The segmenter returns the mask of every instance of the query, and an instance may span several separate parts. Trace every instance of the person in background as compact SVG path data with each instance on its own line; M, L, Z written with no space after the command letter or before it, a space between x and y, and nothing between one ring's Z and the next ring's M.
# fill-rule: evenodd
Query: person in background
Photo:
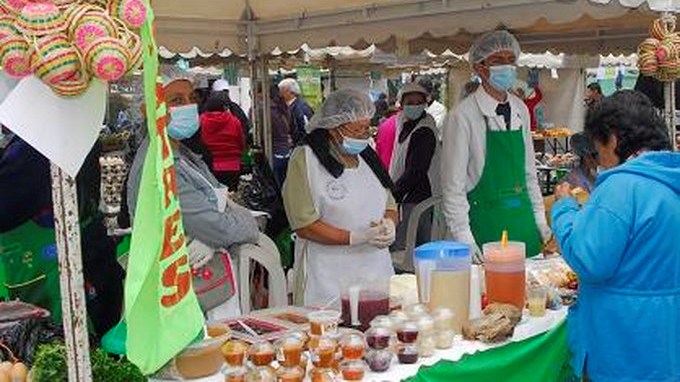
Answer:
M231 201L228 196L228 190L214 178L205 162L184 145L185 139L198 133L199 127L198 109L194 98L192 76L176 67L162 64L161 73L169 118L167 129L175 162L177 189L183 224L188 239L189 263L194 275L205 275L205 270L216 266L234 269L230 256L223 256L221 249L228 249L235 245L258 242L259 234L257 223L249 211ZM127 202L134 228L134 216L144 163L149 144L148 136L139 148L130 170L127 187ZM216 320L240 315L240 308L235 277L233 272L227 275L230 280L221 285L226 302L215 308L205 312L209 320ZM219 274L217 270L211 270L210 274ZM217 256L218 261L212 261Z
M579 158L577 166L563 179L575 188L581 188L589 194L592 193L598 172L597 152L594 147L590 138L585 133L581 132L573 135L570 139L570 145L574 154Z
M16 299L47 309L56 323L62 325L62 314L57 250L55 241L54 218L50 169L50 161L18 136L14 135L0 158L0 252L5 271L6 280L1 280L7 288L11 301ZM99 162L100 146L97 142L86 158L76 180L77 186L82 254L88 316L93 325L92 330L99 338L120 321L122 312L124 271L116 260L116 242L108 236L103 217L99 210L100 192L100 177Z
M235 102L231 98L229 92L229 82L223 79L218 79L211 85L212 92L221 92L225 94L224 100L225 104L227 110L233 114L240 122L243 129L244 135L249 141L252 128L252 125L246 114L240 106Z
M409 83L402 88L400 94L400 102L402 110L397 118L395 143L390 164L390 175L395 184L393 191L396 200L401 206L401 222L398 226L395 244L391 248L393 252L403 250L406 243L406 236L409 218L414 207L435 194L435 187L439 187L439 162L435 157L438 150L437 128L434 118L427 112L429 93L423 87L416 83ZM431 234L432 214L422 214L419 225L416 246L430 241ZM396 266L402 270L411 271L408 260L394 258Z
M308 126L304 146L294 149L283 191L284 204L291 226L297 234L295 263L297 271L296 304L307 306L322 305L339 296L343 287L356 282L388 279L394 273L388 248L394 241L398 216L396 204L390 193L391 182L389 176L380 164L376 154L369 146L369 124L374 112L374 106L367 94L351 89L342 89L330 94Z
M524 102L509 92L516 80L516 63L521 49L515 37L507 31L495 31L481 36L470 50L470 60L477 75L483 80L478 90L460 103L444 130L442 161L443 209L449 231L454 240L471 245L476 263L482 261L481 246L486 243L499 240L503 231L508 229L510 240L525 242L527 256L535 256L541 252L543 243L549 242L551 231L547 224L543 198L538 184L529 113Z
M680 249L680 154L670 152L671 146L666 126L648 98L639 93L624 90L604 99L589 112L584 130L593 141L598 154L599 164L607 170L599 174L591 199L581 208L572 194L572 186L567 183L557 186L555 195L558 200L552 210L553 228L565 260L579 277L579 295L576 304L570 308L568 319L569 346L572 354L571 365L577 375L593 381L680 381Z
M387 96L385 93L381 92L378 97L374 104L376 111L371 121L371 126L378 126L381 121L385 118L389 110L389 105L387 101Z
M426 112L433 117L436 123L437 135L438 141L441 141L443 135L442 131L447 115L447 108L435 98L435 87L433 83L430 79L424 77L417 80L417 83L428 93L427 102L428 106Z
M228 186L231 191L237 190L238 185L241 174L241 156L245 149L246 142L241 122L230 112L226 108L228 97L224 92L213 92L207 100L204 113L200 115L200 132L202 140L212 155L211 170L220 183Z
M584 101L588 109L591 109L600 102L603 97L603 94L600 86L598 82L593 82L587 86L586 91L585 97Z
M312 117L314 113L313 109L301 98L301 90L297 81L292 78L285 78L278 85L279 91L282 98L285 102L289 109L293 124L293 142L295 146L300 145L303 141L305 134L307 124Z
M540 105L543 99L543 95L536 83L533 87L523 80L517 80L513 93L525 103L529 112L530 116L531 131L537 131L541 122L538 114L543 112Z
M290 112L287 106L280 95L276 88L272 88L270 92L271 102L271 123L273 147L274 152L273 167L274 175L280 188L284 183L286 176L288 164L293 146L292 133L292 122Z

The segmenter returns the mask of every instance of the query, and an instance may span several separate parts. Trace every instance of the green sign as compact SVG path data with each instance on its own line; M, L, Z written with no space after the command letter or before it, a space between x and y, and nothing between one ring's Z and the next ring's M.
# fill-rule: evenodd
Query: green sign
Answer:
M302 95L306 102L315 110L320 106L323 100L321 85L321 71L319 67L311 66L299 66L296 68L297 74L297 80L301 89Z

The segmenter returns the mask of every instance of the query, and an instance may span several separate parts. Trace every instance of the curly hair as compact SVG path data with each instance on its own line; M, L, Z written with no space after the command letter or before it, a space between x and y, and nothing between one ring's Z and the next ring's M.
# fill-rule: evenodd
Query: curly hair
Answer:
M641 150L661 151L671 149L671 145L668 130L664 121L647 96L639 92L628 90L621 90L609 97L603 98L601 102L589 111L586 118L585 129L586 134L594 140L605 145L613 134L619 141L615 152L618 157L624 160Z

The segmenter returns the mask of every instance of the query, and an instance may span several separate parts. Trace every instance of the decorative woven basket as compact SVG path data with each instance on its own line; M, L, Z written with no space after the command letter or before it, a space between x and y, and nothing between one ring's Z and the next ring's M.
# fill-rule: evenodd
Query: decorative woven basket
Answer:
M4 11L10 12L16 14L20 14L23 8L28 4L28 0L0 0L0 5L6 10Z
M69 35L71 39L76 46L82 53L86 52L92 43L102 38L108 37L112 38L116 36L116 28L112 19L102 12L88 11L79 17L77 21L69 26Z
M85 71L81 71L69 79L61 81L61 82L51 85L50 86L54 93L60 96L65 97L76 97L82 95L86 91L89 86L90 80L91 79Z
M127 48L120 40L113 38L102 38L92 43L85 55L85 60L89 72L95 77L107 81L115 81L121 78L127 72L130 59Z
M28 37L33 36L40 36L48 34L60 32L65 30L67 25L64 16L57 6L48 2L28 3L23 9L17 20L17 26L20 31Z
M8 36L0 40L0 64L5 72L12 77L21 78L31 74L30 64L28 56L29 48L28 43L22 37L16 36Z
M73 77L80 70L81 64L80 59L75 49L64 33L46 36L36 40L35 45L31 51L30 58L30 62L31 68L36 76L49 85L57 83Z
M142 0L111 0L109 3L109 10L110 14L124 22L128 28L138 28L142 26L147 17L147 11L146 6Z
M140 38L134 33L126 29L120 30L120 37L128 49L129 61L127 74L131 73L138 69L141 65L143 59L142 52L142 43Z
M14 22L15 18L9 15L0 15L0 39L1 39L10 35L19 35L19 33L14 26Z

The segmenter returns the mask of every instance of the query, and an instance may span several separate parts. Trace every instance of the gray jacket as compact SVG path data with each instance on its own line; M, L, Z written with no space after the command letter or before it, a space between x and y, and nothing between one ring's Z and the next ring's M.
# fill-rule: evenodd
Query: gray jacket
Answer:
M248 210L230 201L223 213L218 210L217 200L213 188L222 187L209 170L207 166L200 157L181 144L177 148L173 148L180 205L185 233L191 238L196 239L213 248L227 248L235 244L257 243L259 232L257 223ZM128 197L128 204L132 223L134 226L134 215L143 166L149 144L148 139L144 139L137 152L131 168L127 185Z

